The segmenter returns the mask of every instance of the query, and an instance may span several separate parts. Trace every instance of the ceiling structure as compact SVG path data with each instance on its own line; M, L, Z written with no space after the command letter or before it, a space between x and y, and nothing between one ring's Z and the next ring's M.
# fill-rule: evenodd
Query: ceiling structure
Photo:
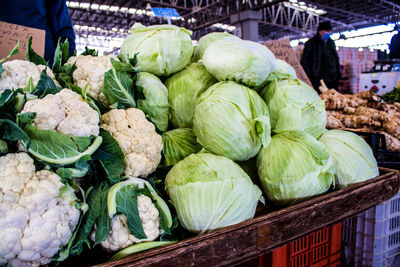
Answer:
M258 21L259 29L259 40L277 39L282 37L301 38L313 35L319 22L329 20L332 24L335 31L342 31L395 22L400 20L400 4L387 0L289 0L285 1L279 0L149 0L142 1L127 0L77 0L66 2L78 35L87 36L92 34L115 37L125 37L129 32L130 27L136 22L140 22L145 25L168 23L165 18L155 17L151 8L158 7L175 8L181 17L172 19L172 24L182 26L194 32L193 39L197 39L206 34L213 31L228 31L237 33L239 27L231 23L230 16L248 10L259 11L262 15Z

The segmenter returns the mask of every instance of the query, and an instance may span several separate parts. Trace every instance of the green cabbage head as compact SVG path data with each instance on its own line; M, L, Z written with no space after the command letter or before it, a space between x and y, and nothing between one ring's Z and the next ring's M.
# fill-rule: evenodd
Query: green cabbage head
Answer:
M340 189L356 183L362 182L379 175L379 172L376 160L370 147L363 138L351 132L339 130L329 130L322 135L319 140L325 147L332 157L335 168L335 183Z
M177 128L184 128L186 127L191 128L193 125L193 117L194 107L197 97L217 81L206 69L202 63L192 63L187 66L181 71L173 75L165 82L168 89L168 95L170 106L171 123Z
M272 81L269 85L264 88L261 94L269 109L272 130L276 133L287 131L298 130L307 132L318 139L325 130L326 122L326 118L325 105L324 101L319 99L317 92L311 87L305 83L297 79L288 78L290 79L276 80Z
M167 76L184 68L190 61L193 51L192 41L190 36L193 32L173 25L157 25L146 27L139 23L135 23L131 29L131 34L123 42L121 48L121 52L124 58L133 58L136 53L138 53L138 67L140 67L142 71L149 72L158 76Z
M160 80L159 78L152 74L145 72L139 72L138 77L136 84L138 90L142 95L138 95L137 105L155 125L160 132L166 131L168 126L168 112L169 108L168 97L168 91L164 84Z
M332 159L323 145L313 137L305 132L295 131L289 131L277 134L273 136L268 147L262 148L257 159L257 163L259 178L262 184L264 191L270 200L279 205L290 205L323 193L329 190L334 178L334 168Z
M198 45L196 50L194 54L195 59L197 60L201 60L205 51L210 44L216 41L226 38L232 38L241 40L240 39L240 38L234 35L224 32L214 32L205 35L199 39Z
M176 164L167 175L165 182L166 191L170 198L172 205L175 207L179 221L184 228L194 233L203 233L215 229L239 223L249 219L253 218L258 201L261 200L262 192L256 185L254 185L248 175L234 162L224 157L206 153L201 153L197 154L193 154Z
M268 76L268 82L270 82L276 79L281 80L279 79L292 78L297 78L296 72L295 71L293 67L286 62L282 60L278 59L276 59L276 67L274 71Z
M219 82L208 89L198 98L194 113L193 124L193 131L197 137L197 141L207 150L215 154L224 156L234 160L246 160L258 154L262 145L267 146L270 140L270 126L268 109L261 97L254 91L242 85L232 82Z
M163 133L162 137L163 145L163 149L162 151L164 156L165 166L169 166L174 165L191 154L199 152L203 147L196 141L196 137L193 132L191 128L179 128Z
M266 81L270 73L274 71L276 65L274 54L265 46L255 42L232 38L225 38L211 43L205 51L203 57L203 62L208 71L220 81L235 81L250 87L258 87L266 83Z

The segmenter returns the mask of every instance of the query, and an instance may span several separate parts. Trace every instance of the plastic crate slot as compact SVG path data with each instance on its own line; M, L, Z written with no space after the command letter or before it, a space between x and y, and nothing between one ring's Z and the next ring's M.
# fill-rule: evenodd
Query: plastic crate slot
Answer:
M392 231L400 227L400 216L396 216L396 217L390 219L389 226L389 230Z
M293 255L296 255L305 251L308 249L307 243L307 239L306 238L302 238L298 240L297 240L292 243L290 247L292 256Z
M392 199L390 205L391 206L390 209L390 214L392 214L400 212L400 198L395 198L397 199Z
M301 254L297 256L292 258L290 261L291 262L290 265L292 267L303 267L308 266L307 254Z
M294 241L282 247L275 249L272 254L272 267L307 267L340 266L340 255L342 224L339 223L330 227L319 230L303 238Z
M328 244L321 246L312 250L310 253L310 263L312 264L326 258L328 255L329 248Z
M325 228L311 235L310 240L310 248L312 248L320 245L329 241L328 238L328 233L329 233L327 228Z
M391 247L399 244L400 242L400 232L396 232L396 233L390 235L388 241L388 247Z

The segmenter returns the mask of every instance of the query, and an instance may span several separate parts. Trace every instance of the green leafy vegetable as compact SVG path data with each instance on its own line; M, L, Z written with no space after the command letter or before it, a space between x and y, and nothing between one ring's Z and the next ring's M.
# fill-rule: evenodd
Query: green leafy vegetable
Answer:
M85 55L98 56L98 51L94 49L89 49L89 48L85 46L85 48L84 52L81 53L81 55Z
M136 102L134 98L133 80L131 78L128 73L124 72L118 72L114 67L112 69L106 72L104 78L104 83L103 92L107 99L111 104L120 104L127 108L132 107L136 107Z
M18 141L18 140L22 141L29 146L30 140L29 136L17 125L17 124L10 120L6 119L0 119L0 139L5 140L14 141Z
M44 58L39 55L33 50L32 45L32 36L31 36L28 41L27 45L26 56L26 60L32 62L37 65L47 65L47 63Z
M190 61L193 51L193 46L190 36L192 32L185 29L172 25L157 25L146 27L139 23L135 23L130 30L132 34L125 38L121 47L121 53L125 59L131 58L137 53L138 59L138 66L142 71L151 73L157 76L167 76L184 68Z
M309 134L299 131L289 131L277 134L273 136L269 145L261 149L257 159L257 164L259 176L265 192L270 200L279 205L290 205L323 193L328 191L333 181L334 168L332 158L322 144Z
M208 89L198 98L194 112L193 123L193 131L197 137L197 141L206 149L212 153L224 156L234 160L246 160L257 155L262 145L267 146L270 140L270 125L268 109L261 97L254 91L242 85L232 82L219 82Z
M45 97L48 94L55 94L61 91L61 88L60 88L56 85L51 77L46 74L45 70L43 70L41 74L40 79L36 87L31 93L34 95L39 96L37 97L41 98Z
M127 216L127 225L130 232L132 234L139 239L146 239L147 237L144 231L139 215L138 204L137 199L141 192L138 185L129 184L131 185L126 185L119 188L115 195L116 211L123 214ZM110 191L114 190L112 187Z
M177 128L191 128L193 125L193 116L195 104L198 97L207 89L217 82L217 81L206 69L202 63L192 63L187 66L181 71L168 78L166 82L166 86L168 89L168 98L170 105L170 115L172 124Z
M61 42L61 38L59 38L57 44L57 45L54 56L54 60L52 68L53 72L56 74L62 71L62 67L67 61L69 57L69 43L67 38L62 44Z
M150 120L150 121L154 123L158 130L162 132L166 131L168 126L168 113L169 109L168 96L168 91L164 84L157 77L152 74L145 72L140 72L137 75L136 87L137 107L143 111Z
M74 242L71 248L71 255L80 255L83 249L85 243L90 249L90 236L94 228L94 225L96 225L95 238L95 245L96 245L105 240L109 232L111 222L111 218L108 216L107 209L107 196L108 192L111 187L107 182L103 182L98 186L91 190L88 196L88 201L89 209L78 232L77 237Z
M152 241L148 242L144 242L133 245L126 248L120 251L110 258L111 261L118 260L122 258L126 257L132 254L151 249L176 243L176 241Z
M8 153L8 146L6 142L0 139L0 156L4 155L4 154Z
M296 72L295 71L292 66L291 66L286 62L282 60L278 59L276 59L276 67L274 71L268 76L267 82L271 82L276 79L295 78L297 78Z
M194 53L194 61L196 61L201 60L206 49L214 42L222 39L229 38L240 39L240 38L234 35L224 32L214 32L205 35L199 39L198 45L197 48Z
M381 96L384 101L389 103L400 102L400 87L395 87L393 90Z
M235 81L250 87L259 87L266 83L268 75L274 70L276 65L274 54L264 45L255 42L233 38L225 38L211 43L205 51L203 57L203 62L208 71L219 81Z
M19 43L19 39L16 44L6 57L2 58L0 61L0 67L1 67L0 72L0 76L1 74L4 70L1 66L2 62L3 63L9 59L11 57L15 55L19 54L19 50L18 50L20 42Z
M376 160L370 147L363 138L351 132L336 130L326 131L320 138L319 141L324 145L326 149L332 157L335 168L335 184L340 188L346 187L353 184L365 181L371 178L378 176L379 172Z
M176 164L167 175L165 182L165 188L171 200L172 205L175 207L179 221L184 228L194 233L201 233L242 222L254 216L257 204L262 196L261 190L255 185L252 182L248 175L235 163L227 158L206 153L201 153L191 155Z
M162 152L164 156L165 166L169 166L174 165L191 154L199 152L203 147L196 141L196 137L191 129L187 128L180 128L163 133L162 137L163 143L163 148Z
M325 105L324 101L319 99L317 92L311 87L305 83L297 79L288 78L290 79L274 80L262 90L261 95L269 108L272 131L278 133L285 131L290 131L297 130L306 132L317 138L325 131L326 121Z
M117 141L113 138L109 132L103 129L100 129L100 135L103 139L102 145L98 149L93 156L93 159L98 160L102 167L105 173L107 178L113 183L119 182L121 180L121 176L124 170L124 155Z

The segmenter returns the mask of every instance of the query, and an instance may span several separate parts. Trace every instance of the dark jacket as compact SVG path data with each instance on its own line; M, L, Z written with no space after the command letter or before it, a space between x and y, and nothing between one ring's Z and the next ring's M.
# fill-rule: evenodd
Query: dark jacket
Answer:
M0 0L1 11L0 14L0 21L22 25L45 30L45 52L44 57L46 61L52 61L57 41L60 36L63 41L68 38L70 46L70 54L72 54L75 49L75 34L72 25L71 19L69 15L65 0Z
M301 64L310 80L312 82L313 86L317 88L319 86L319 82L321 78L322 54L322 49L323 41L318 34L312 38L305 43L304 49L301 60ZM337 73L335 79L339 80L341 76L340 67L339 57L333 40L329 39L327 42L327 46L333 54L333 58L335 59Z
M394 35L391 40L390 47L390 58L393 58L400 59L400 35L399 33L395 35Z

